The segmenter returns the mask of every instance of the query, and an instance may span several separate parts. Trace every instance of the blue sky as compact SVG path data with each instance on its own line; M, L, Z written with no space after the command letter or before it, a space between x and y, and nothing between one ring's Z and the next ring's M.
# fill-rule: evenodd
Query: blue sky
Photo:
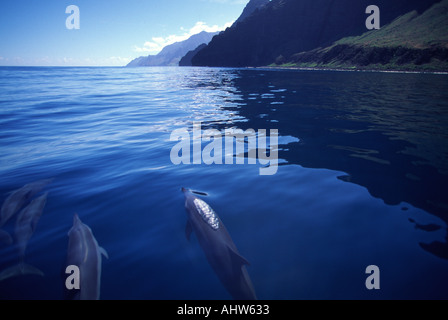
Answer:
M139 56L157 53L163 46L186 38L190 35L204 30L211 31L222 29L238 18L249 0L75 0L1 0L0 5L0 65L39 66L120 66ZM65 12L68 5L76 5L80 11L80 30L70 30L66 28L66 19L70 16Z

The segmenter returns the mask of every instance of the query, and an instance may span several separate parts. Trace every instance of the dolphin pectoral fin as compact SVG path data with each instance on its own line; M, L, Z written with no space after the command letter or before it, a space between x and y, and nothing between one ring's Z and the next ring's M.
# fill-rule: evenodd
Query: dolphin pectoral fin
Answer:
M227 247L230 253L230 255L234 264L240 267L243 265L250 265L250 263L243 257L237 252L228 246Z
M7 246L11 245L13 242L13 240L9 233L5 231L0 229L0 244L3 244Z
M191 225L190 221L187 221L186 225L185 234L188 241L190 240L191 234L193 230Z
M32 266L27 264L22 263L6 269L0 273L0 281L1 281L18 276L25 275L35 275L44 276L44 273L38 269Z
M99 248L99 252L108 259L109 259L109 258L108 254L104 248L100 247Z

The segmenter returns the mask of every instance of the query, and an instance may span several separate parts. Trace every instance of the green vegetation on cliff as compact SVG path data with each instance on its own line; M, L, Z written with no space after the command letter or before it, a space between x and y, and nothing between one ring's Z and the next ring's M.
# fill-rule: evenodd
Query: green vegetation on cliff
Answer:
M448 0L443 0L421 14L413 11L399 17L379 30L373 30L356 37L347 37L335 42L330 46L294 54L290 58L278 57L273 66L294 67L329 68L359 69L399 70L422 71L448 71Z
M295 62L291 59L294 54L331 46L334 42L346 37L361 36L366 30L366 8L372 4L372 0L272 0L251 13L242 21L235 24L217 36L203 49L198 52L192 59L192 65L197 66L240 67L253 67L269 65L275 61L284 62ZM440 0L375 0L374 4L381 9L381 23L386 25L398 17L414 10L420 14L428 9Z

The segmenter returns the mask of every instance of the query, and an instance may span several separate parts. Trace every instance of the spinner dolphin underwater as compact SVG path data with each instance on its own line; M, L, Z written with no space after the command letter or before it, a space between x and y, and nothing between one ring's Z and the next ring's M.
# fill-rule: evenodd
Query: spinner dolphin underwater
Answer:
M198 198L188 189L182 188L185 198L185 207L187 212L188 218L186 226L186 236L189 240L193 230L196 235L200 245L203 249L209 263L219 278L222 283L234 298L240 300L251 300L256 299L256 297L252 283L246 268L249 263L238 251L233 241L224 225L219 217L209 205L204 201Z

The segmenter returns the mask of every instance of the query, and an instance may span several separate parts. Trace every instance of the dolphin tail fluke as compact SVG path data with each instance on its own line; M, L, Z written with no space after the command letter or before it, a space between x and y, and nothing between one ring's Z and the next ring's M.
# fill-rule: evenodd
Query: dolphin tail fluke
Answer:
M3 244L8 246L12 244L13 242L13 240L9 233L5 231L0 229L0 244Z
M44 276L44 273L40 270L30 265L23 263L19 264L6 269L0 273L0 281L2 281L11 278L24 275L33 275Z
M235 273L239 275L237 281L239 289L232 294L235 300L241 300L258 300L257 299L253 285L246 268L243 267L246 265L250 265L248 261L243 257L235 250L230 247L228 247L229 252L231 257L234 270Z

